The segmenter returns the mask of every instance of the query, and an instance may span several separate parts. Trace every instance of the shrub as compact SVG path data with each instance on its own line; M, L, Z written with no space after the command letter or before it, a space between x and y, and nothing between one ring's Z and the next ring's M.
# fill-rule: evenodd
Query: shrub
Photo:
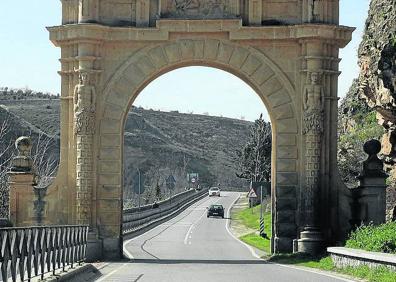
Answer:
M346 247L352 248L363 249L363 250L396 254L396 222L391 222L377 226L372 225L372 224L364 226L364 225L356 229L350 236L346 243Z

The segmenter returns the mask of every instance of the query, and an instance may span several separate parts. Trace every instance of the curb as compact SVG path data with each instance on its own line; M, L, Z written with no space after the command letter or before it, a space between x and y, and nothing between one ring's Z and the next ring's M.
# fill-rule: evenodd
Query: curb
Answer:
M95 277L99 277L100 276L100 272L96 267L91 264L83 264L83 265L76 268L70 268L65 272L57 273L56 276L51 276L47 278L46 278L42 281L53 282L57 282L78 281L88 281L88 279L91 279ZM85 275L87 279L83 279Z

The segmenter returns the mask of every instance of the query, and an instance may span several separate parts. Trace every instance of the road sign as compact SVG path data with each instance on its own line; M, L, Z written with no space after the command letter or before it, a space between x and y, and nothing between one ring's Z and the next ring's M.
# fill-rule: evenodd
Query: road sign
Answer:
M251 188L248 194L248 197L251 198L257 198L257 195L253 188Z
M195 183L196 182L196 178L194 176L191 180L192 183Z

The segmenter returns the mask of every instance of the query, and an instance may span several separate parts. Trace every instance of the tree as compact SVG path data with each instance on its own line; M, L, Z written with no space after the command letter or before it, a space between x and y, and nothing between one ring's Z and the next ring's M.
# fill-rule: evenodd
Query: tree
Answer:
M269 122L265 122L261 114L260 118L255 121L251 129L249 139L242 150L238 150L236 153L239 166L239 173L236 173L237 177L246 179L257 182L266 181L270 181L271 175L271 162L272 140L271 126Z
M9 202L9 192L8 177L7 173L9 169L10 161L12 157L12 142L6 138L10 130L9 115L0 123L0 218L8 218Z

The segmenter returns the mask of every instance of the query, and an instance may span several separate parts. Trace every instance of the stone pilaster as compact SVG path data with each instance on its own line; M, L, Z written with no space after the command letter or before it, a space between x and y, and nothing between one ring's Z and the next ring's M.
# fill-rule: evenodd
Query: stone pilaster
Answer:
M323 57L322 53L323 43L312 41L305 44L305 53L304 71L303 80L305 78L302 96L303 112L302 118L303 128L303 135L305 138L305 189L303 190L302 205L305 215L304 228L300 235L298 242L298 251L306 253L315 254L321 251L324 245L324 240L322 236L319 221L320 212L319 205L322 187L321 177L322 151L324 127L325 105L325 96L323 82Z
M248 3L248 17L249 25L255 25L260 26L262 23L262 0L249 0Z
M98 0L79 0L79 10L78 8L79 13L78 22L81 23L93 23L98 21L98 11L99 5Z
M92 164L93 160L92 156L93 152L92 153L93 136L89 134L84 134L78 133L76 138L77 146L77 162L76 195L76 216L77 224L89 225L91 216L91 204L93 185L94 180L93 177L93 166Z

